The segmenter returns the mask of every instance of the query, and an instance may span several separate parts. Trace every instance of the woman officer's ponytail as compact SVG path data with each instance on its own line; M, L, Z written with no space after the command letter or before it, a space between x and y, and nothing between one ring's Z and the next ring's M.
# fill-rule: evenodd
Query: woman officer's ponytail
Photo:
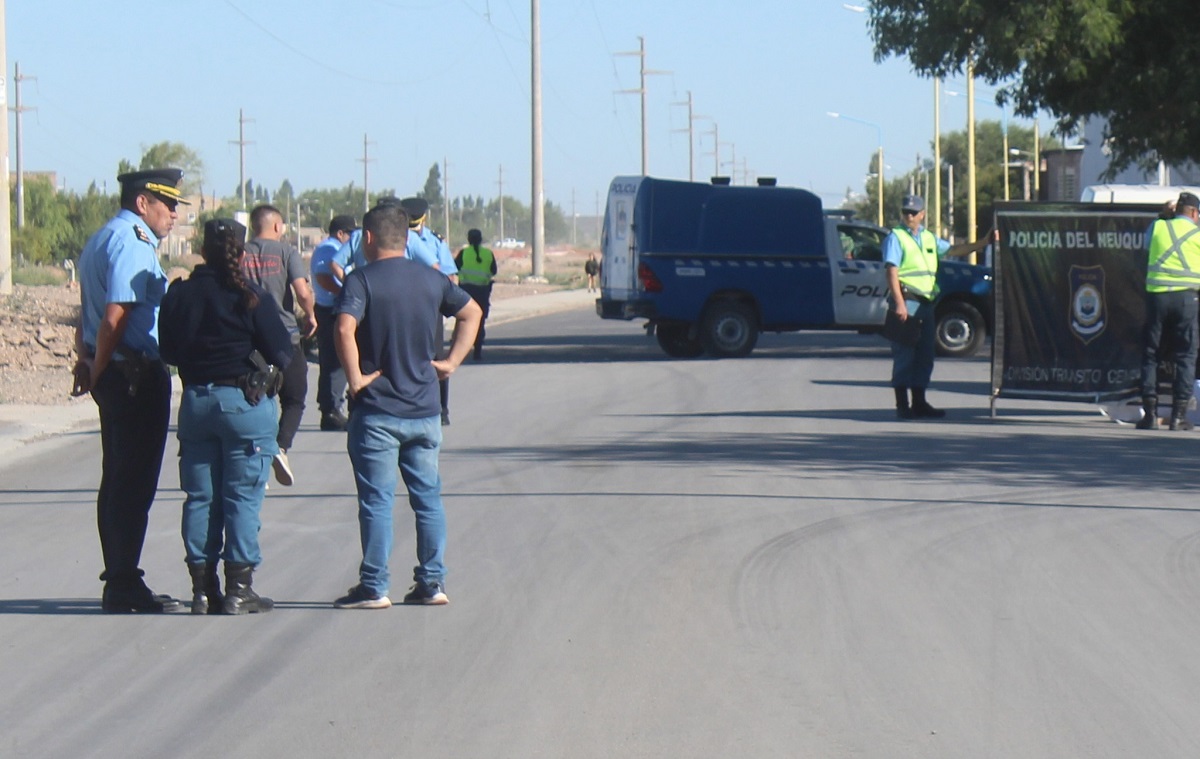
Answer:
M202 256L205 262L213 271L219 283L226 289L240 293L242 306L249 311L258 305L258 296L249 285L241 268L241 258L244 252L246 229L243 225L232 219L218 218L205 223Z

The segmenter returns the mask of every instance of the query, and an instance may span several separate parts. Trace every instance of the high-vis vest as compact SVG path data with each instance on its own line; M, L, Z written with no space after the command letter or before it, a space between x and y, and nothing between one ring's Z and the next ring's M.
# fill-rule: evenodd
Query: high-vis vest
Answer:
M1188 218L1178 217L1170 220L1159 220L1154 223L1149 247L1146 292L1164 292L1200 289L1200 228Z
M938 266L937 239L929 230L923 229L920 234L920 245L913 237L909 229L904 227L898 227L893 230L900 244L903 256L897 272L900 283L911 291L929 299L934 297L936 286L936 277Z
M462 262L459 272L460 281L465 284L485 286L491 283L492 279L491 273L494 259L494 254L490 249L483 247L477 249L472 246L467 246L461 250Z

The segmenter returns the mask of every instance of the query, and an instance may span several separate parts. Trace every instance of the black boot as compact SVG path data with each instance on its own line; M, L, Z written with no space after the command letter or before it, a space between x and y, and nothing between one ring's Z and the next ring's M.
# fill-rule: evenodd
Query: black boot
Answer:
M912 412L915 417L920 418L941 418L946 416L945 411L934 408L926 401L925 394L925 388L912 388Z
M1172 431L1188 431L1193 429L1193 425L1187 418L1187 410L1188 402L1174 402L1173 405L1169 428Z
M254 565L249 564L225 562L226 594L223 603L223 613L229 615L250 613L269 612L273 607L272 599L258 596L251 587Z
M1157 415L1157 397L1143 397L1143 416L1136 426L1137 429L1146 430L1157 429L1158 424Z
M193 597L191 607L191 614L220 614L223 606L223 597L221 593L216 564L210 564L206 562L188 563L189 570L192 580L192 587Z
M894 387L897 418L904 420L913 419L914 415L909 403L907 387Z

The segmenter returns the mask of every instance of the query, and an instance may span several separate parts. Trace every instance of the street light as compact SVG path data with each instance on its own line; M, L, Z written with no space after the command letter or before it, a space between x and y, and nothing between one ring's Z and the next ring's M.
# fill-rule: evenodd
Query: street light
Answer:
M1019 161L1007 163L1006 166L1018 167L1023 169L1023 196L1026 201L1030 200L1030 172L1034 167L1037 158L1034 153L1016 148L1009 148L1009 155L1018 157L1027 156L1032 160Z
M879 226L884 226L884 184L883 177L884 171L883 134L882 127L876 123L834 112L826 112L832 118L845 120L875 128L878 136L877 182L878 204L877 222Z

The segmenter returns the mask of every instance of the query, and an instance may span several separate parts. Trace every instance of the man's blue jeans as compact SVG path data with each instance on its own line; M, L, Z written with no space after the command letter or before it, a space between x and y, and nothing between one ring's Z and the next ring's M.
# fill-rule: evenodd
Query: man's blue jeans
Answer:
M249 404L240 388L210 385L185 386L179 413L178 434L180 445L180 483L187 496L183 509L182 532L187 561L215 563L222 558L227 562L257 565L261 562L258 535L261 526L260 511L273 455L279 451L276 442L278 410L274 399L264 398L256 405Z
M408 490L410 504L415 516L418 565L414 569L414 579L419 582L443 582L446 572L443 562L446 540L446 523L442 499L438 460L442 436L440 415L417 419L400 418L387 414L356 409L351 412L347 445L356 481L363 560L360 569L360 582L369 593L383 595L389 591L390 575L388 565L393 539L393 507L399 472Z
M923 320L919 340L915 346L908 346L895 342L891 343L893 359L891 387L902 387L924 389L929 386L934 365L936 329L934 309L932 303L906 299L909 318L917 318Z

